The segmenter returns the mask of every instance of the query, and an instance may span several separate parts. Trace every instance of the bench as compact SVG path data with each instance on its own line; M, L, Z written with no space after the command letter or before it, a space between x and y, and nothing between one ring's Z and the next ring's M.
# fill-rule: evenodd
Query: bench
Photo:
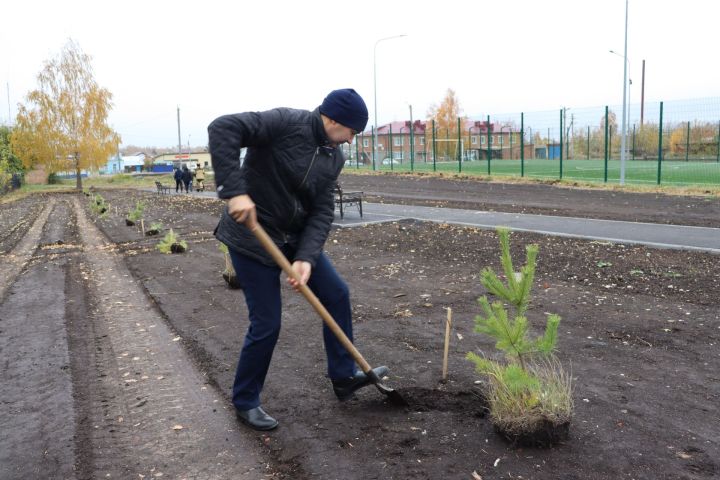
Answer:
M363 191L344 191L338 182L336 184L334 189L335 203L339 207L341 219L344 218L345 207L354 205L357 206L362 219L362 205Z
M171 190L170 186L166 186L157 181L155 181L157 192L155 193L162 194L169 194Z

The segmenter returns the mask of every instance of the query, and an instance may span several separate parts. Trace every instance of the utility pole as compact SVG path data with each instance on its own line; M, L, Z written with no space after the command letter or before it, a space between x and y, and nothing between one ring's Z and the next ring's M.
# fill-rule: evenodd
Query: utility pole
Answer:
M178 135L178 154L180 155L182 150L181 147L182 144L181 139L180 118L180 110L178 105L177 107L177 115Z
M644 117L644 99L645 77L645 61L643 58L642 65L642 79L641 84L642 82L641 89L641 108L640 121L640 125L642 128Z
M13 122L12 121L11 110L10 97L9 82L6 83L7 87L7 91L8 107L8 126L11 126Z
M415 170L414 169L414 130L413 121L412 106L413 105L409 104L410 124L410 139L409 137L410 145L410 159L411 171Z
M625 11L625 26L624 59L623 93L623 110L621 139L620 166L620 185L625 185L625 171L626 151L627 117L627 88L628 86L627 81L628 75L627 68L628 64L627 59L627 39L628 17L628 0L626 0Z

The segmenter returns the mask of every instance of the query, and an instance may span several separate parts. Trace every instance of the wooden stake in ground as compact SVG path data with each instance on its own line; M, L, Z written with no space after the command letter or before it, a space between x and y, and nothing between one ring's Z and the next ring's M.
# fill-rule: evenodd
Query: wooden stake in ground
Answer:
M447 319L445 325L444 353L443 358L442 377L442 381L445 382L447 381L448 367L448 360L449 346L450 332L452 321L452 308L448 306L447 313Z

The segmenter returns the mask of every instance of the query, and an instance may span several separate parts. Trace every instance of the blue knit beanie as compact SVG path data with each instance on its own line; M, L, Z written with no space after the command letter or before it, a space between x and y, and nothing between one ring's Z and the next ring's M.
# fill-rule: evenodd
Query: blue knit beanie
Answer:
M354 89L338 89L329 93L322 103L319 109L322 114L339 123L358 132L363 132L368 122L368 111L365 103L360 95Z

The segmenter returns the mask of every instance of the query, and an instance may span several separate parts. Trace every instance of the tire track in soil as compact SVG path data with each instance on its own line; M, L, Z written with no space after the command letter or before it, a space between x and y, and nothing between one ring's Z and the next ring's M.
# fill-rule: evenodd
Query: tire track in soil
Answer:
M86 304L91 307L86 322L78 321L70 338L76 338L83 329L94 338L94 345L77 354L92 363L92 371L77 372L82 376L96 375L86 388L84 399L77 403L80 413L78 440L91 442L92 450L80 450L79 458L92 461L94 477L147 478L163 475L172 478L257 478L268 472L258 437L240 429L225 400L209 386L206 377L195 369L187 354L132 276L123 261L85 214L77 199L72 199L84 251L83 264L76 266L92 299Z
M47 221L49 215L55 205L55 199L50 199L33 224L21 240L15 246L11 252L3 257L0 256L0 290L0 300L4 299L9 286L12 285L15 280L28 262L35 251L39 243L43 228Z
M53 201L48 203L12 253L12 262L2 263L2 282L6 293L0 306L0 383L4 386L0 404L0 424L2 428L0 438L0 476L5 480L36 478L55 478L74 479L74 429L71 373L65 319L65 296L62 288L46 288L40 295L38 286L63 286L66 275L67 255L58 254L67 239L66 220L71 209L67 203L57 203ZM47 221L50 212L63 220L55 224L60 228L53 228ZM59 241L54 245L38 243L51 238Z

